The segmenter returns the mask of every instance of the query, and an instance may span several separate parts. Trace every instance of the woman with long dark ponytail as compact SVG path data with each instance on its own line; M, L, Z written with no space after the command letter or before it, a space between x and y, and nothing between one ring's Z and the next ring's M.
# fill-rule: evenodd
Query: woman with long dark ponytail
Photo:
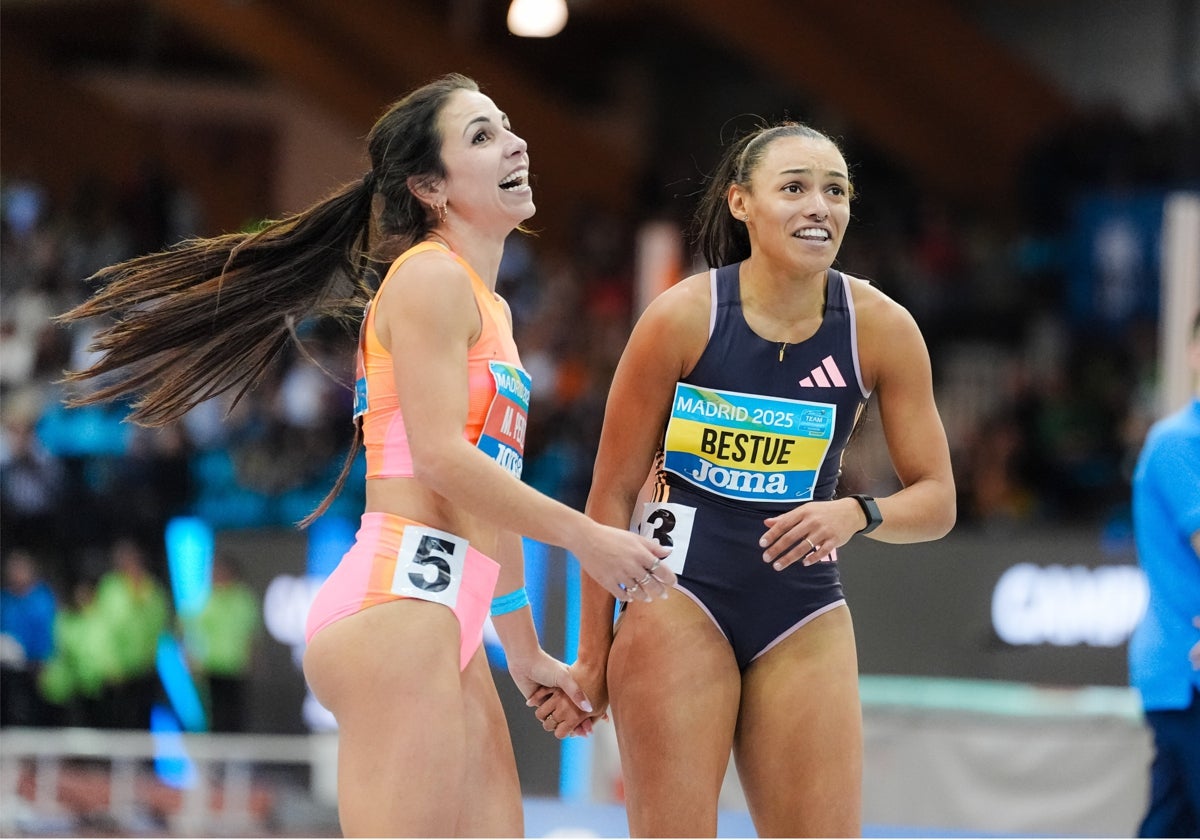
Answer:
M339 816L345 834L381 836L509 836L523 833L520 791L507 725L480 641L489 610L506 651L510 673L523 695L558 687L584 710L592 707L565 667L540 649L524 588L521 535L567 548L604 590L623 600L664 596L675 576L659 565L665 549L625 528L604 526L519 481L530 385L512 340L510 312L494 289L506 237L534 213L527 147L495 104L465 76L449 74L394 103L368 134L369 173L308 210L255 232L196 241L101 271L99 292L63 318L112 317L95 342L102 359L70 379L104 378L101 388L78 399L88 402L134 395L133 420L154 425L175 420L198 403L233 388L238 397L253 385L306 319L322 316L357 319L369 301L360 332L354 415L367 455L366 510L354 545L321 588L309 613L304 671L316 698L334 714L339 726ZM373 295L363 277L372 264L388 267ZM589 721L569 730L585 735Z

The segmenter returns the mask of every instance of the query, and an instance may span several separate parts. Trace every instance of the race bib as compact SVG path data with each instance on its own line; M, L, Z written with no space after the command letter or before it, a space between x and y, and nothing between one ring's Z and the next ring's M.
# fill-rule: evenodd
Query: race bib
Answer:
M523 465L523 455L531 390L531 379L526 371L514 364L492 360L488 365L496 385L496 394L486 417L477 446L517 478L521 476Z
M452 609L456 607L469 541L455 535L425 526L406 525L402 535L391 591L398 595L444 604Z
M654 540L663 546L671 549L671 553L662 562L678 576L683 573L693 528L696 509L682 504L665 502L646 502L643 507L642 515L637 529L641 535Z
M367 412L369 400L365 362L366 346L366 333L370 308L369 304L365 307L360 327L356 363L354 397L353 404L353 419L356 420Z
M836 405L702 388L683 383L677 383L664 443L664 468L695 486L726 498L752 502L793 503L812 499L821 465L830 447L835 428Z

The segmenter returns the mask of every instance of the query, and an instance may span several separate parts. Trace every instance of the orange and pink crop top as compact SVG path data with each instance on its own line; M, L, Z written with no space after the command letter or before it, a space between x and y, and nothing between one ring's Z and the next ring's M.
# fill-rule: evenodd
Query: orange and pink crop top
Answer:
M468 349L469 409L463 436L519 478L522 470L531 380L522 367L503 303L491 292L465 260L438 243L425 242L408 249L392 265L379 290L406 260L422 251L439 250L452 256L469 274L482 321L482 331L477 341ZM413 477L411 452L394 382L392 357L378 339L374 327L377 294L368 306L361 326L357 362L354 417L361 417L367 467L366 478Z

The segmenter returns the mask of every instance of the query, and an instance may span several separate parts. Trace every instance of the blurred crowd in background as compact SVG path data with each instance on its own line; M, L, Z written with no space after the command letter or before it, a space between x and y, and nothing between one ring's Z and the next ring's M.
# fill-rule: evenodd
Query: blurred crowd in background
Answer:
M104 265L170 245L188 235L209 235L185 184L171 182L149 163L137 183L112 183L97 175L81 179L70 202L53 203L41 185L4 173L0 263L0 520L4 575L4 722L144 727L152 691L153 639L173 623L162 537L167 520L183 513L202 517L215 529L288 528L310 512L333 484L350 442L353 334L321 324L309 325L304 334L308 356L292 351L238 405L217 397L169 427L148 430L123 422L128 405L65 408L62 372L88 365L91 329L59 327L52 319L88 294L85 278ZM997 218L953 206L861 149L847 148L860 197L837 266L871 280L913 312L930 346L939 402L949 433L960 494L959 529L1070 524L1127 535L1129 470L1153 418L1157 343L1154 261L1136 226L1099 237L1097 251L1079 234L1087 205L1159 206L1167 191L1200 185L1195 119L1146 128L1107 114L1092 114L1042 144L1021 167L1018 208ZM499 289L511 303L521 355L535 383L524 480L576 507L584 505L609 380L633 321L637 220L581 210L570 253L545 253L537 238L515 237L506 254ZM872 418L868 412L859 453L845 467L846 492L889 492L890 471L870 437ZM236 679L253 627L222 643L232 650L212 674ZM332 512L356 520L363 503L361 472L348 481ZM253 593L230 605L242 627L253 623ZM1108 307L1096 309L1106 270L1116 277ZM202 643L189 652L204 673Z

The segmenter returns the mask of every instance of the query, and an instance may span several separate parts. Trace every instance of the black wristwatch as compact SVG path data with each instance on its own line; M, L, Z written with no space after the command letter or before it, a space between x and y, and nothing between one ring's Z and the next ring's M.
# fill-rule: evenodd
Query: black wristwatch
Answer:
M861 507L866 517L866 525L856 533L863 534L868 534L882 524L883 518L876 502L872 496L860 494L854 494L850 497L855 499Z

